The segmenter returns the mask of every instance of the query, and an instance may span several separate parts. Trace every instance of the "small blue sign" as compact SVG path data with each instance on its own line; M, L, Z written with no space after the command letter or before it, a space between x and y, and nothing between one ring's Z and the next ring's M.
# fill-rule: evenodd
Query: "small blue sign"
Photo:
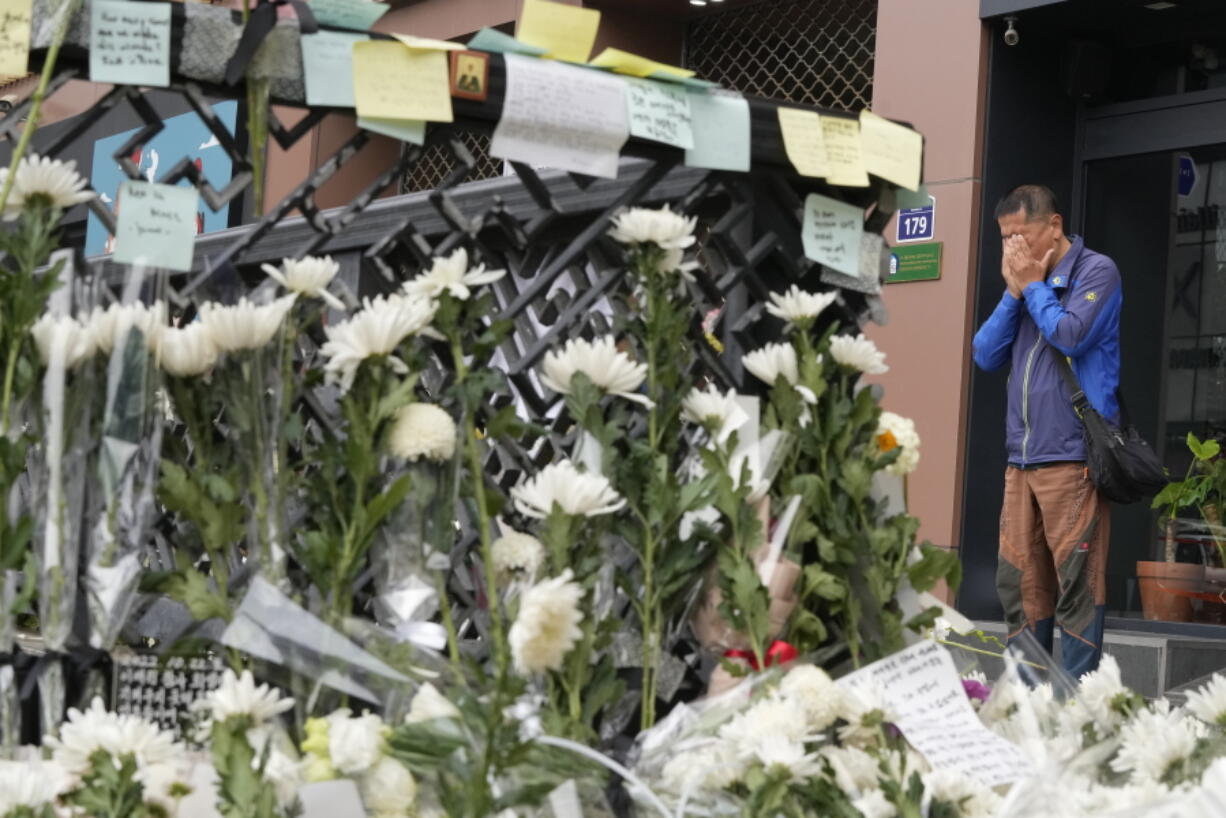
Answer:
M1192 157L1188 155L1181 155L1179 158L1178 195L1182 197L1186 197L1190 195L1195 186L1198 179L1198 173L1196 165Z
M935 201L931 198L929 204L925 207L898 210L896 242L929 241L933 239L935 226Z

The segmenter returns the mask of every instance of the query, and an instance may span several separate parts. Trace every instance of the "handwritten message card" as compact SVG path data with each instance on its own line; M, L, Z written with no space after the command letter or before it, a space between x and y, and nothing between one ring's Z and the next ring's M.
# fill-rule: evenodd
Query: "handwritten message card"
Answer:
M858 120L831 116L820 116L828 169L827 181L832 184L845 186L864 187L870 182L864 166L861 148L860 127Z
M802 239L805 256L810 259L846 275L858 278L860 274L860 259L861 237L863 233L863 211L860 207L844 203L813 192L806 197L802 228Z
M905 650L867 666L839 680L840 685L852 691L870 685L884 690L886 701L904 737L921 752L933 767L975 777L988 787L1007 784L1031 773L1029 761L1019 748L988 730L971 708L952 658L942 645L926 640Z
M0 76L16 77L25 75L27 71L29 46L31 29L31 0L0 0Z
M629 135L625 83L622 79L604 73L548 61L508 54L506 60L506 94L501 118L493 133L490 150L492 156L537 166L552 167L593 176L616 178L619 153Z
M317 34L302 35L301 40L307 103L313 106L355 107L353 64L353 47L355 43L367 41L368 37L363 34L320 30Z
M627 97L630 135L686 149L692 148L694 144L688 95L684 89L640 79L629 79L627 83Z
M595 41L600 21L600 12L593 9L540 0L524 0L522 12L518 22L516 38L524 43L546 49L548 56L562 60L583 63L587 61Z
M125 0L95 0L91 5L90 79L95 82L164 87L170 84L171 6L165 3L129 2Z
M714 90L709 92L691 92L689 96L694 147L686 152L685 164L692 167L748 172L751 162L750 139L750 115L748 103L741 95L731 92Z
M825 177L829 174L820 115L815 112L780 106L777 110L779 123L786 153L798 173L805 176L816 177Z
M370 0L311 0L309 6L318 22L327 25L361 31L366 31L390 9L390 5Z
M448 58L445 52L412 49L396 41L368 41L354 44L352 56L356 112L363 117L451 122L453 118L449 88Z
M916 191L920 183L923 145L923 138L918 132L890 121L866 110L861 112L860 118L864 163L868 172L883 178L909 190Z
M127 180L120 185L117 201L118 219L114 258L116 262L166 268L185 272L191 270L198 206L198 191L192 187L182 187Z

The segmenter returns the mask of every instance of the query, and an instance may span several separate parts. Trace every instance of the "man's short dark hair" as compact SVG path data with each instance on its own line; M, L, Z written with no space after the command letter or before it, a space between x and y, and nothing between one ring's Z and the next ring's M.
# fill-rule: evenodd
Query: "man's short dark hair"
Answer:
M995 209L995 220L1023 211L1027 221L1046 218L1059 212L1055 194L1047 186L1027 184L1015 188L999 201Z

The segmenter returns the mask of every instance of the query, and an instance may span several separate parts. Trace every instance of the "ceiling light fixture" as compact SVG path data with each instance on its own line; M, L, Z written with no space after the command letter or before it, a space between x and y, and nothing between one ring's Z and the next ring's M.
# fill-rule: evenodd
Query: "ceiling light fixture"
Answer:
M690 4L696 6L703 6L707 5L707 0L690 0Z
M1145 4L1145 8L1155 11L1165 10L1176 7L1176 3L1165 0L1158 0L1158 2L1153 2Z

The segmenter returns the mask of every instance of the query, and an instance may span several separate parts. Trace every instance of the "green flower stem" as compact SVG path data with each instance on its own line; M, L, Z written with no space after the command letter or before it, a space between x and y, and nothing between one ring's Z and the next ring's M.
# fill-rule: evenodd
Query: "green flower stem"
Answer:
M13 384L21 343L19 337L14 340L7 352L5 366L2 397L0 397L0 437L6 436L10 427L10 413L13 389Z
M463 679L463 675L458 672L462 664L461 656L459 650L459 638L447 599L446 587L442 572L435 572L435 583L442 620L447 633L449 654L450 660L459 677Z

